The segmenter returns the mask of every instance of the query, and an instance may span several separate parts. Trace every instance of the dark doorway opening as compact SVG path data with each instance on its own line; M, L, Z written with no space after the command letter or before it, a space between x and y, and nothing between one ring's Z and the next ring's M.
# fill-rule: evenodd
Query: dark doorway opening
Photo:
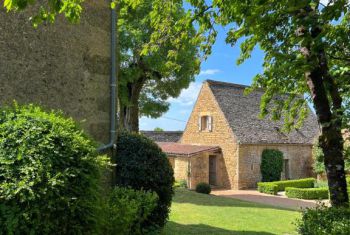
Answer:
M217 169L216 171L217 165L217 157L214 155L210 155L209 158L209 183L210 185L214 185L214 187L217 183Z

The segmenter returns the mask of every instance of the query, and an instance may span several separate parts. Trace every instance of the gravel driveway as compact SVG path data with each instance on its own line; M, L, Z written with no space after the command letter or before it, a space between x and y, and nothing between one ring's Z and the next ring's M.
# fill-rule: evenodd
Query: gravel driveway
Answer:
M259 192L255 190L214 190L210 193L217 196L233 198L245 201L254 202L273 206L299 210L301 209L314 207L318 204L316 200L311 200L295 199L287 198L283 193L279 193L277 196L273 195L265 194ZM323 200L322 202L327 204L329 200Z

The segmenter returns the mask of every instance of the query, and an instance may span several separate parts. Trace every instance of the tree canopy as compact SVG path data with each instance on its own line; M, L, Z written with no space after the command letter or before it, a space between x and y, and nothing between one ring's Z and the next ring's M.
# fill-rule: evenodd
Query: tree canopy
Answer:
M200 62L200 47L203 37L197 33L192 23L190 15L186 13L183 7L182 1L177 2L153 0L143 0L137 5L133 2L123 1L119 1L119 17L118 21L120 62L119 87L119 93L121 126L129 130L138 131L138 126L139 116L146 116L154 118L159 117L170 108L167 100L171 97L176 97L180 95L181 90L188 87L190 82L194 81L194 76L199 72Z
M308 113L307 102L303 96L313 103L320 126L321 133L319 141L325 155L324 161L327 173L332 205L348 205L348 200L345 178L343 144L341 129L348 126L348 115L350 79L350 17L349 13L350 7L348 0L329 1L311 0L217 0L209 1L197 0L189 0L197 12L205 12L196 19L201 28L209 33L213 26L212 22L230 27L225 41L233 46L237 44L238 39L242 39L240 56L237 61L239 65L250 57L254 48L259 47L265 52L264 65L264 73L256 75L251 90L259 87L264 88L265 93L262 98L261 109L262 117L271 112L273 119L285 118L285 129L298 128ZM274 99L281 95L288 95L286 99Z

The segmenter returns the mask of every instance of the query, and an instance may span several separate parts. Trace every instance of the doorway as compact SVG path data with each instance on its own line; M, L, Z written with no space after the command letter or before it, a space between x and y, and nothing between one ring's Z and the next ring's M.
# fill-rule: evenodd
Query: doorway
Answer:
M214 155L209 155L209 183L210 185L214 185L214 187L217 183L217 157Z
M289 159L284 159L283 169L284 173L285 179L288 179L286 180L290 179L289 164Z

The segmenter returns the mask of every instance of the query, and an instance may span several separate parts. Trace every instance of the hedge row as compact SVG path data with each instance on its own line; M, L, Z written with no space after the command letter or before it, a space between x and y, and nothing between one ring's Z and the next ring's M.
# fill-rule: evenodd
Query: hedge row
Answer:
M258 190L259 192L268 194L277 195L278 191L278 186L276 184L267 182L259 182L258 185Z
M315 179L313 178L304 178L306 179L292 180L279 181L269 182L259 182L258 185L258 191L262 193L266 193L276 195L278 191L285 191L286 186L287 187L302 188L312 188L314 187Z
M329 197L329 195L328 188L300 188L288 187L285 189L286 195L289 198L308 199L328 199Z

